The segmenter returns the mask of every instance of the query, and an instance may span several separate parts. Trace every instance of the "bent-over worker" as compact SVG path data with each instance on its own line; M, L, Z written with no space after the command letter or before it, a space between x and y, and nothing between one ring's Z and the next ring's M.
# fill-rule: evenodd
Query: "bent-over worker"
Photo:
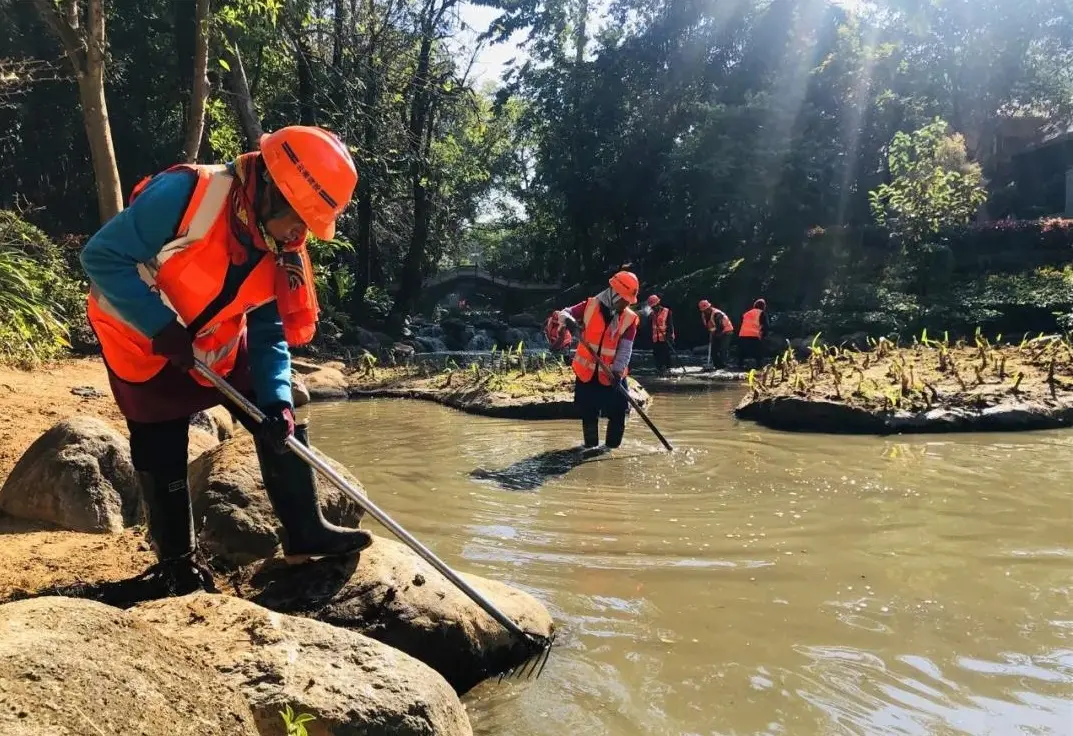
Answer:
M658 371L665 372L671 367L671 357L672 343L676 340L676 335L671 310L663 305L658 295L650 295L646 302L651 311L651 321L653 352L653 358Z
M729 344L734 331L734 327L729 317L726 313L714 306L707 300L701 300L698 305L704 326L709 335L709 343L712 349L711 354L713 364L719 368L725 368L728 362Z
M739 339L739 367L744 368L746 360L752 359L758 369L763 360L763 340L767 335L769 326L766 308L766 302L763 298L755 299L752 309L744 313L738 335Z
M638 302L639 281L633 273L621 270L609 279L609 288L559 313L561 322L581 336L572 365L576 378L574 400L582 420L583 440L585 448L595 448L599 442L599 417L601 413L608 418L605 440L606 448L613 449L621 446L629 405L625 395L627 374L639 321L638 315L628 307ZM597 365L597 360L610 370L611 376ZM594 355L587 345L591 345L598 355Z
M266 414L260 427L239 415L252 431L267 495L285 531L283 549L288 557L352 554L372 541L365 531L334 526L321 516L313 470L285 446L290 435L307 442L305 426L295 427L291 389L289 347L309 342L315 333L318 311L309 256L305 246L308 231L322 239L334 238L336 219L350 200L358 178L351 156L340 139L318 127L291 126L262 137L259 152L247 153L225 166L177 165L136 185L129 206L108 222L86 244L80 259L91 282L87 316L101 343L112 392L129 428L131 453L148 519L149 536L159 561L155 569L177 594L211 586L211 576L198 559L187 477L188 426L192 414L224 402L221 394L193 370L195 357L235 384Z

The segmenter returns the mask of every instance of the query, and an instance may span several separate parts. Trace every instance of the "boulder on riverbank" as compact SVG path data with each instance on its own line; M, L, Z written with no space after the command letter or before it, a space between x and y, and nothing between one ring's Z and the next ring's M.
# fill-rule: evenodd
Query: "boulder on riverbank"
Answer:
M127 440L106 422L93 417L77 416L55 424L31 445L17 463L0 490L0 511L13 517L43 522L74 531L115 533L138 521L140 513L140 498Z
M251 435L246 434L220 444L192 462L188 472L195 520L199 525L199 538L202 548L220 564L235 567L272 556L279 545L284 532L267 496ZM358 505L328 483L318 480L320 502L325 518L336 524L352 527L359 523L364 513ZM361 491L361 484L344 468L334 462L332 466Z
M401 398L431 401L468 413L493 417L534 420L573 419L579 418L573 403L574 375L570 367L547 363L531 369L512 368L498 369L476 367L453 369L430 375L413 368L379 368L366 374L351 376L349 393L352 398ZM631 377L629 384L631 395L644 408L650 404L652 397Z
M283 612L302 612L324 622L360 632L415 657L438 671L461 694L482 680L525 659L509 633L429 565L400 543L374 536L374 543L355 560L321 560L297 566L274 565L245 570L238 594L268 608ZM492 601L525 630L545 637L553 631L553 622L545 607L530 595L507 585L467 574L464 578Z
M340 367L330 366L324 366L318 370L303 376L303 381L311 401L344 400L348 397L347 379Z
M927 340L902 349L881 338L868 353L832 347L815 349L808 360L800 363L791 351L781 356L779 362L751 375L749 395L736 407L735 416L781 430L873 434L973 431L1012 431L1073 426L1073 348L1064 338L1042 338L1017 345L993 345L980 335L972 345Z
M435 671L415 659L362 634L306 618L277 614L245 600L219 595L199 594L145 603L131 610L132 616L198 652L216 673L244 696L252 708L261 736L287 736L279 712L287 706L316 718L307 727L311 736L467 736L471 731L465 710L447 682Z
M147 736L171 736L182 732L257 736L258 732L251 709L234 688L220 679L190 648L165 636L123 611L90 601L62 598L39 598L0 605L0 732L15 734L140 734Z

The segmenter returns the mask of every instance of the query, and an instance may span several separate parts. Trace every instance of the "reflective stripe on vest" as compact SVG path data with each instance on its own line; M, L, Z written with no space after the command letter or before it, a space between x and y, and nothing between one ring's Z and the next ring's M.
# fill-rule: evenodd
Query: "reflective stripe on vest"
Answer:
M597 369L595 358L584 343L594 345L599 352L599 360L609 367L613 363L621 337L639 320L638 315L628 308L620 314L613 317L610 324L606 323L599 306L599 302L594 296L587 300L584 312L582 338L575 353L572 367L577 377L583 382L589 382ZM597 379L604 385L611 386L611 381L604 370L600 370Z
M199 178L180 224L177 237L165 245L153 260L138 266L139 275L149 288L158 293L164 303L184 326L192 325L219 295L231 264L228 245L230 236L229 195L233 179L224 166L191 166ZM194 356L225 376L233 369L246 324L245 314L275 299L275 260L267 253L253 268L238 288L234 298L214 315L199 329L194 341ZM141 384L154 377L167 363L166 358L153 354L151 340L126 320L94 284L88 299L89 320L99 338L107 365L122 380ZM195 373L190 373L202 385L211 385Z
M652 338L653 342L666 342L667 338L667 325L670 314L670 309L664 308L655 314L652 320Z
M748 311L743 315L741 327L739 333L739 337L753 338L757 338L761 337L761 320L762 310L754 308Z

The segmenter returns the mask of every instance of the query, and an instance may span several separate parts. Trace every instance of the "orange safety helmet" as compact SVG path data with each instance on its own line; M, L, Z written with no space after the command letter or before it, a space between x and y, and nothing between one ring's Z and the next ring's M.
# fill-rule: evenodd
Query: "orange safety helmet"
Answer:
M698 305L699 310L705 310L711 307L711 303L707 300L701 300Z
M631 305L636 304L638 300L639 285L639 281L636 275L628 271L619 271L609 279L609 284L615 293L624 299Z
M335 237L335 221L349 202L358 182L358 174L354 163L345 145L333 134L321 128L306 126L287 126L260 138L261 154L272 180L297 214L316 237L326 241Z
M646 302L649 307L654 307L660 303L660 297L654 294L649 296Z

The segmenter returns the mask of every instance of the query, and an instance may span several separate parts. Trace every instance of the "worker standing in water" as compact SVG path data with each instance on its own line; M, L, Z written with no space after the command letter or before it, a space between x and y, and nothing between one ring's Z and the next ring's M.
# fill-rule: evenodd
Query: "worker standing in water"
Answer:
M609 279L609 288L559 313L561 323L580 337L572 365L575 376L574 402L582 419L583 443L588 450L599 445L599 418L602 413L608 420L604 444L609 449L620 447L623 438L628 407L625 382L640 318L630 307L638 302L639 282L634 273L620 270ZM597 360L607 367L612 375L597 365Z
M707 300L701 300L698 305L704 326L709 335L709 362L718 368L726 368L729 358L729 343L734 331L734 327L729 317L726 313L714 306Z
M249 422L267 495L284 529L283 550L289 558L350 554L372 542L367 532L328 524L321 513L313 470L286 446L289 436L306 443L306 427L294 423L289 347L310 342L315 333L318 311L310 259L305 244L308 231L325 241L334 238L336 220L351 198L359 176L346 146L328 130L294 125L262 137L259 152L245 153L226 166L177 165L137 185L128 207L106 223L86 244L80 259L91 283L87 316L100 341L112 392L128 424L132 460L146 511L150 541L159 561L150 574L175 595L213 587L211 574L199 560L187 476L189 420L192 414L224 402L222 395L194 370L196 358L233 382L267 417L259 426Z
M650 315L652 333L653 357L657 370L662 373L667 372L671 366L671 349L676 337L673 321L672 311L662 304L659 295L650 295L646 303L650 310Z
M754 301L753 308L744 313L738 335L739 339L739 366L744 369L746 360L750 359L754 361L756 367L760 366L764 358L763 349L763 339L767 336L769 327L768 316L766 310L766 302L762 297Z

